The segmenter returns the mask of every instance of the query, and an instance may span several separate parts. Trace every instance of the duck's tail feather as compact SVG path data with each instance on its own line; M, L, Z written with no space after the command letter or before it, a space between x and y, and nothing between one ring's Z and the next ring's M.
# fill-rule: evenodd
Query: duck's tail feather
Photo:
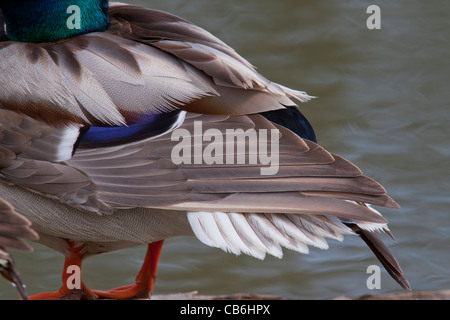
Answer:
M377 234L373 232L361 229L358 225L354 224L347 224L348 227L352 229L355 233L359 235L363 241L367 244L394 280L404 289L411 292L411 287L395 257L393 255Z

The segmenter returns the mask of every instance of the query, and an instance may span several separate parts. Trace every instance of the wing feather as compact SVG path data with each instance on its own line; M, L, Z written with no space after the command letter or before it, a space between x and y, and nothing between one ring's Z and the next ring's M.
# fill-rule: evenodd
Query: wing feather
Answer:
M243 214L219 212L188 212L188 219L197 238L204 243L210 246L219 248L237 255L246 254L263 260L267 253L281 259L283 254L282 247L306 254L309 250L309 245L323 249L328 249L327 238L342 240L344 234L353 234L352 230L343 224L327 217L311 215L265 214L247 213Z
M31 227L31 222L15 210L7 201L0 197L0 248L10 248L28 251L32 251L31 247L23 241L23 239L30 240L36 240L39 238L36 232Z

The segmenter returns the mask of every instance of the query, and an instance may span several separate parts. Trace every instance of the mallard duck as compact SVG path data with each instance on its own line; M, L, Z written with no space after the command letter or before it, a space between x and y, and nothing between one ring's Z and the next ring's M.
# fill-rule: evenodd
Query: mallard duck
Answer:
M158 259L164 239L184 235L196 236L203 243L236 254L246 254L262 259L268 254L282 258L282 247L308 254L309 246L328 249L327 238L342 240L344 235L359 235L371 248L392 277L405 289L411 289L397 261L380 239L377 232L390 234L386 219L371 206L399 208L382 186L366 176L355 165L317 145L316 133L297 105L312 99L306 92L294 90L268 80L229 46L203 29L183 19L168 13L120 3L109 4L103 0L39 0L25 0L18 2L0 1L5 19L6 40L0 43L0 162L1 194L21 213L28 218L39 235L39 242L64 254L63 286L56 292L33 295L34 299L78 298L89 299L119 299L148 298L153 289ZM148 250L135 284L105 291L91 290L83 283L77 288L69 287L67 267L80 265L88 256L146 244ZM270 140L265 150L278 157L269 162L254 156L264 150L262 142ZM234 130L236 140L219 137ZM243 136L241 145L226 147ZM249 132L267 133L253 137Z

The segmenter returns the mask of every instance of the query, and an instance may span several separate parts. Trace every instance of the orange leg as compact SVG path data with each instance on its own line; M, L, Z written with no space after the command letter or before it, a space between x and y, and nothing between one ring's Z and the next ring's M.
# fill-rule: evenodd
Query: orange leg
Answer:
M88 289L81 281L81 274L78 274L79 288L74 288L74 281L72 278L76 274L72 273L76 270L81 273L81 266L83 258L82 247L75 247L73 243L68 240L69 248L69 256L65 258L64 271L62 276L63 286L56 292L40 293L29 297L30 300L74 299L79 300L106 299L138 299L149 298L153 290L156 275L157 265L163 244L163 240L148 244L147 253L140 271L137 276L135 284L121 287L105 291Z
M81 282L81 266L83 258L82 252L82 247L75 247L71 241L67 241L69 245L69 256L65 258L64 270L62 277L63 286L56 292L40 293L29 297L30 300L43 300L66 299L89 300L98 298ZM80 277L74 283L72 277ZM79 285L75 285L78 280Z
M157 266L163 244L163 240L148 244L147 252L142 266L137 276L134 284L120 287L106 291L92 290L93 293L98 296L99 299L148 299L152 293L156 276Z

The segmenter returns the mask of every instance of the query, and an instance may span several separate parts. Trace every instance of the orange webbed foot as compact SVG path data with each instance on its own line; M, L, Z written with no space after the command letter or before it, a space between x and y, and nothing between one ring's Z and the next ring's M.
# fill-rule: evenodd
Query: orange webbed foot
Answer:
M143 299L149 299L151 293L148 289L143 287L136 284L131 284L133 285L128 285L108 290L92 290L93 293L100 299L130 300Z
M27 298L30 300L95 300L99 297L91 290L86 287L87 286L82 285L81 289L77 289L67 290L66 288L62 288L55 292L45 292L32 295Z

